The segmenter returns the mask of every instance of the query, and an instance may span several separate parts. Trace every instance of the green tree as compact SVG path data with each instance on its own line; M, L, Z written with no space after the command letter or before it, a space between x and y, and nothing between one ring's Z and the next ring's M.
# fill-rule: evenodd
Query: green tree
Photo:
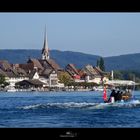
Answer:
M118 79L123 80L124 79L123 75L121 71L114 71L114 79Z
M2 75L0 75L0 85L2 85L5 81L5 77Z
M105 68L104 59L101 57L99 61L99 66L102 71L105 71Z
M5 76L1 75L0 76L0 85L1 87L5 87L6 86L10 84L6 82Z
M96 66L99 67L100 63L99 59L98 61L97 59Z
M65 86L67 86L72 80L71 76L66 72L61 72L58 76L59 81L60 83L64 83Z

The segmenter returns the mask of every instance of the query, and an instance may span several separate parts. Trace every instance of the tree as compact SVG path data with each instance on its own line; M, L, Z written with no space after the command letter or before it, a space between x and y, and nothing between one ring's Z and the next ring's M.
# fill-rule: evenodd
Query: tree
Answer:
M2 75L0 75L0 85L2 85L5 81L5 77Z
M123 80L124 79L123 75L121 71L114 71L114 79L118 79Z
M97 65L96 63L97 67L99 67L102 71L106 71L105 70L104 60L101 56L99 60L97 60Z
M97 59L96 66L99 67L100 63L99 59L98 61Z
M64 83L65 86L67 86L72 80L71 76L66 72L61 72L58 76L58 78L60 82L60 83Z
M1 87L5 87L6 86L10 84L6 82L5 76L4 76L0 74L0 85Z

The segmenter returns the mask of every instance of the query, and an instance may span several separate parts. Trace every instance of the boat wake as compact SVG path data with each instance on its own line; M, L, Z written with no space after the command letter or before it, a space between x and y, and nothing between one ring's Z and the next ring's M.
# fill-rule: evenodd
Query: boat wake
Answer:
M60 103L55 103L39 104L30 105L19 107L17 108L27 110L34 109L40 109L55 108L72 108L87 109L102 109L110 107L123 107L130 108L140 106L140 101L138 100L133 100L128 102L124 102L108 103L89 103L85 102L79 103L74 102Z
M47 108L84 108L91 107L97 105L97 103L90 103L84 102L80 103L72 102L68 102L66 103L54 103L40 104L31 105L20 107L18 108L23 109L32 109Z

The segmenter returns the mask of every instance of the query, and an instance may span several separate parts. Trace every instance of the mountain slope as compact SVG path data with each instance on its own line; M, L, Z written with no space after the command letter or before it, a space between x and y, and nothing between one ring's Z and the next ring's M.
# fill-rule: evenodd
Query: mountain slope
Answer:
M60 66L64 68L68 63L72 63L76 65L76 67L81 68L88 64L94 65L95 67L97 59L99 59L100 56L93 55L87 54L82 53L78 52L65 51L51 50L50 55L51 58L55 59L55 60ZM121 56L106 57L104 58L105 62L106 69L107 71L114 70L133 70L140 71L140 53L136 53L138 54L119 55ZM9 61L11 63L26 63L29 57L34 58L41 58L41 50L20 50L16 49L18 50L0 50L0 60L4 60L5 59Z
M61 67L65 67L68 63L72 63L76 65L78 67L82 67L86 65L87 64L97 65L96 64L96 62L99 57L99 56L92 55L88 55L83 53L76 52L66 51L51 50L50 55L51 58L55 59L55 60ZM26 63L29 57L34 58L41 58L41 50L0 50L0 60L5 59L6 59L11 63Z
M113 69L120 70L131 70L140 71L140 53L136 53L136 54L120 55L121 56L107 57L105 59L106 69L109 70Z

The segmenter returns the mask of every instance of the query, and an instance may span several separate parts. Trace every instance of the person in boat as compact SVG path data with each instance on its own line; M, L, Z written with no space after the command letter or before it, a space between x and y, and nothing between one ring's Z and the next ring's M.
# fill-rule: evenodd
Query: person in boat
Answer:
M114 101L116 101L116 98L117 94L115 89L113 89L107 102L111 102L112 97L114 97Z
M132 97L131 90L128 90L124 91L124 92L118 89L118 90L113 89L107 102L111 102L112 97L113 97L115 102L117 101L126 100L130 99Z
M131 98L132 96L132 91L130 89L126 89L126 91L122 94L122 98L123 100L127 100Z

